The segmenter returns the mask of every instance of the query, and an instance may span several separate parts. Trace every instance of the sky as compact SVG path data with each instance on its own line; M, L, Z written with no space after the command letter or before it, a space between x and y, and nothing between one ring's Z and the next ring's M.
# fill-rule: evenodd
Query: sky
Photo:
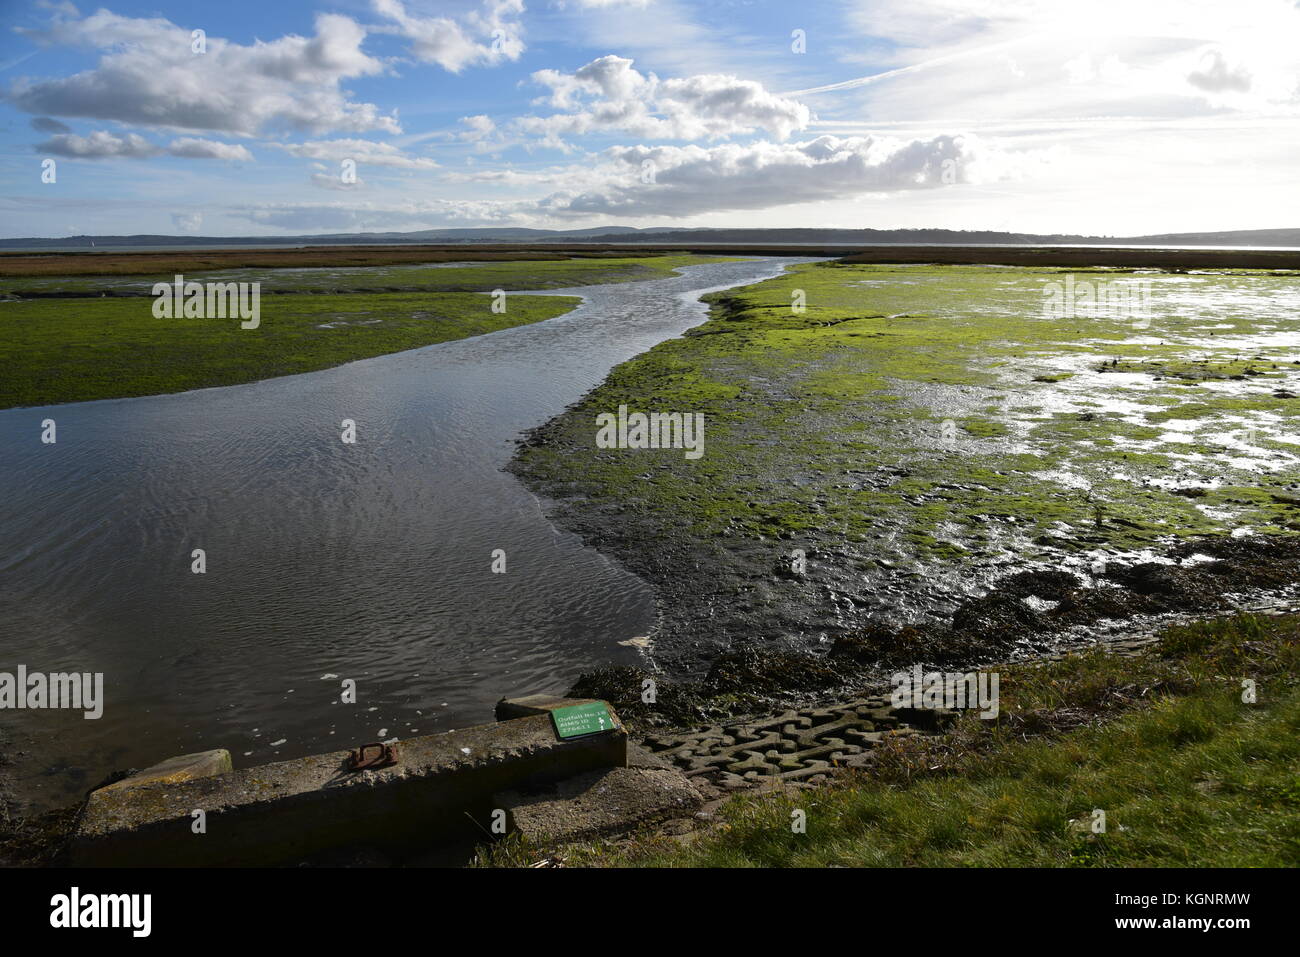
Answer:
M0 237L58 237L84 234L275 235L492 226L570 229L609 226L940 228L1122 236L1184 231L1300 227L1300 0L753 0L346 0L334 3L254 0L113 2L106 7L0 0Z

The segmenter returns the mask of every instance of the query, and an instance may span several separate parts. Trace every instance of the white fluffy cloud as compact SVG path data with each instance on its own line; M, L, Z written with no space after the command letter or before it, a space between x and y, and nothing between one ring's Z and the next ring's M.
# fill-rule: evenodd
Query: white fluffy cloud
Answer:
M191 137L176 138L164 149L137 134L129 133L119 135L103 131L95 131L85 137L63 132L35 146L38 152L63 157L85 159L128 158L142 159L165 154L181 158L252 162L253 156L244 146Z
M393 144L346 138L333 140L311 141L295 144L273 144L295 157L314 160L340 161L350 159L360 165L409 169L434 169L440 165L431 159L408 156Z
M267 128L355 132L378 130L401 132L396 120L372 104L351 102L339 88L342 80L381 73L384 64L360 50L367 31L347 16L318 14L313 37L290 35L271 41L244 45L206 36L206 52L194 53L191 32L162 18L128 18L102 10L81 19L58 15L47 29L19 31L45 45L75 45L104 51L96 67L62 78L16 81L4 95L16 108L33 113L114 121L139 126L253 135Z
M781 139L807 127L812 117L808 108L798 101L769 92L757 82L723 74L706 74L662 80L653 73L643 74L634 68L632 59L611 55L592 61L571 74L548 69L535 72L531 79L551 91L541 102L565 112L518 118L513 126L522 133L539 137L548 145L561 146L566 138L602 131L617 131L648 139L714 139L762 131Z
M696 146L616 147L606 152L614 168L605 185L581 191L556 193L539 204L539 211L558 217L623 216L691 216L714 211L760 209L830 200L847 201L869 194L927 189L963 183L984 183L1020 177L1046 160L1042 155L1011 154L989 147L974 136L944 135L926 139L821 136L808 141L789 143L724 144L708 148Z
M375 199L367 202L289 203L242 207L233 214L262 226L291 231L332 231L429 228L448 225L554 225L561 222L690 218L715 212L759 210L827 201L848 202L867 196L929 190L956 184L984 184L1028 176L1047 160L1040 154L1004 152L972 135L945 135L924 139L820 136L803 142L734 144L711 146L642 145L612 148L583 162L533 171L491 170L447 174L442 181L528 191L533 196L504 199ZM336 177L320 173L312 178L322 187L341 191ZM654 174L650 183L642 179L648 163Z
M496 133L496 124L490 117L481 114L472 116L462 117L460 121L467 129L457 134L457 138L467 142L476 142L487 139Z
M646 7L654 0L569 0L575 7L586 9L600 9L638 7ZM562 6L567 5L561 2Z
M394 23L398 32L410 41L411 51L420 61L436 64L451 72L459 72L469 66L517 60L525 48L521 38L522 28L516 18L524 12L523 0L485 0L481 9L470 13L462 22L447 16L421 17L410 15L401 0L372 0L372 6L377 14Z
M156 155L161 151L157 146L137 134L129 133L120 136L103 131L95 131L85 137L73 134L57 134L46 141L35 146L38 152L62 157L92 159L124 157L129 158L143 158Z
M1206 52L1195 70L1188 74L1187 80L1195 86L1210 93L1235 92L1245 93L1250 90L1252 83L1251 71L1240 65L1230 65L1221 50L1214 49Z
M233 161L249 162L253 159L252 155L244 146L191 137L182 137L172 141L166 151L173 156L187 158L206 158Z
M436 200L414 200L398 203L290 203L243 207L232 210L230 214L262 226L291 231L355 231L432 228L447 225L513 224L520 211L518 204L475 200Z
M1296 77L1300 70L1300 53L1294 39L1300 32L1300 4L1293 0L1154 0L1093 0L1084 23L1076 6L1054 0L859 0L848 8L848 20L866 35L890 37L889 53L872 52L872 73L823 87L839 96L814 101L824 115L839 106L847 119L851 106L869 102L875 121L924 123L954 116L1009 120L1019 117L1100 117L1170 119L1235 112L1294 116Z

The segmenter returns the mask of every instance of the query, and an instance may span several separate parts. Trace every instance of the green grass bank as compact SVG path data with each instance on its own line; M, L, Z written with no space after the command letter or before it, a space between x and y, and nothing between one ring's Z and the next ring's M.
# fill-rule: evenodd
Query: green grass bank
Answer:
M445 266L415 265L294 269L249 269L187 274L187 282L262 282L259 327L244 330L236 319L156 318L150 293L154 281L172 282L173 276L7 279L4 287L14 298L0 305L0 408L161 394L309 372L348 362L547 320L572 310L581 300L564 296L507 296L505 313L492 312L492 290L549 289L660 278L680 266L717 261L711 257L666 256L629 259L594 259Z
M909 867L913 866L1062 867L1297 867L1300 855L1300 617L1238 615L1168 629L1146 654L1123 658L1096 649L1049 663L1001 668L1001 715L992 723L965 713L945 735L897 739L868 770L845 772L830 785L807 791L735 797L721 807L714 823L682 839L645 835L628 840L586 843L557 849L530 847L511 839L481 852L480 865L525 866L545 857L569 866L730 867ZM1255 681L1256 703L1243 703L1243 679ZM806 814L806 833L791 829L795 810ZM1105 811L1104 831L1095 831L1096 811Z

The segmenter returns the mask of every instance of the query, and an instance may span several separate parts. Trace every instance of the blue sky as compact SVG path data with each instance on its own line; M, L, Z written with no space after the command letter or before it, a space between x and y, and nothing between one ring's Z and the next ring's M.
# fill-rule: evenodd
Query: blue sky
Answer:
M815 0L800 4L762 0L349 0L345 2L111 3L104 7L4 0L0 41L0 202L5 236L63 236L82 233L277 234L494 225L570 228L610 225L937 227L1107 234L1300 226L1300 4L1293 0L1096 0L1085 7L1060 0Z

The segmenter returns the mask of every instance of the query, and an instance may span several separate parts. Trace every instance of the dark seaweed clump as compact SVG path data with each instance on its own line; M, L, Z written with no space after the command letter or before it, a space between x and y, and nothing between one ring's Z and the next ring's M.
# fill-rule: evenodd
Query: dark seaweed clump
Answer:
M1216 612L1233 607L1235 597L1287 589L1300 582L1300 536L1276 535L1238 538L1218 537L1190 541L1174 547L1167 556L1177 562L1200 554L1214 560L1188 565L1151 562L1113 568L1090 586L1069 570L1025 570L998 581L988 594L961 603L946 626L875 621L837 637L825 653L754 647L727 650L715 658L705 677L696 681L673 681L658 673L635 667L600 668L582 675L569 694L608 700L632 727L686 726L797 705L878 682L887 671L917 665L946 668L967 667L1053 650L1069 629L1139 617ZM642 700L646 680L654 681L654 702ZM775 646L782 636L771 636Z

